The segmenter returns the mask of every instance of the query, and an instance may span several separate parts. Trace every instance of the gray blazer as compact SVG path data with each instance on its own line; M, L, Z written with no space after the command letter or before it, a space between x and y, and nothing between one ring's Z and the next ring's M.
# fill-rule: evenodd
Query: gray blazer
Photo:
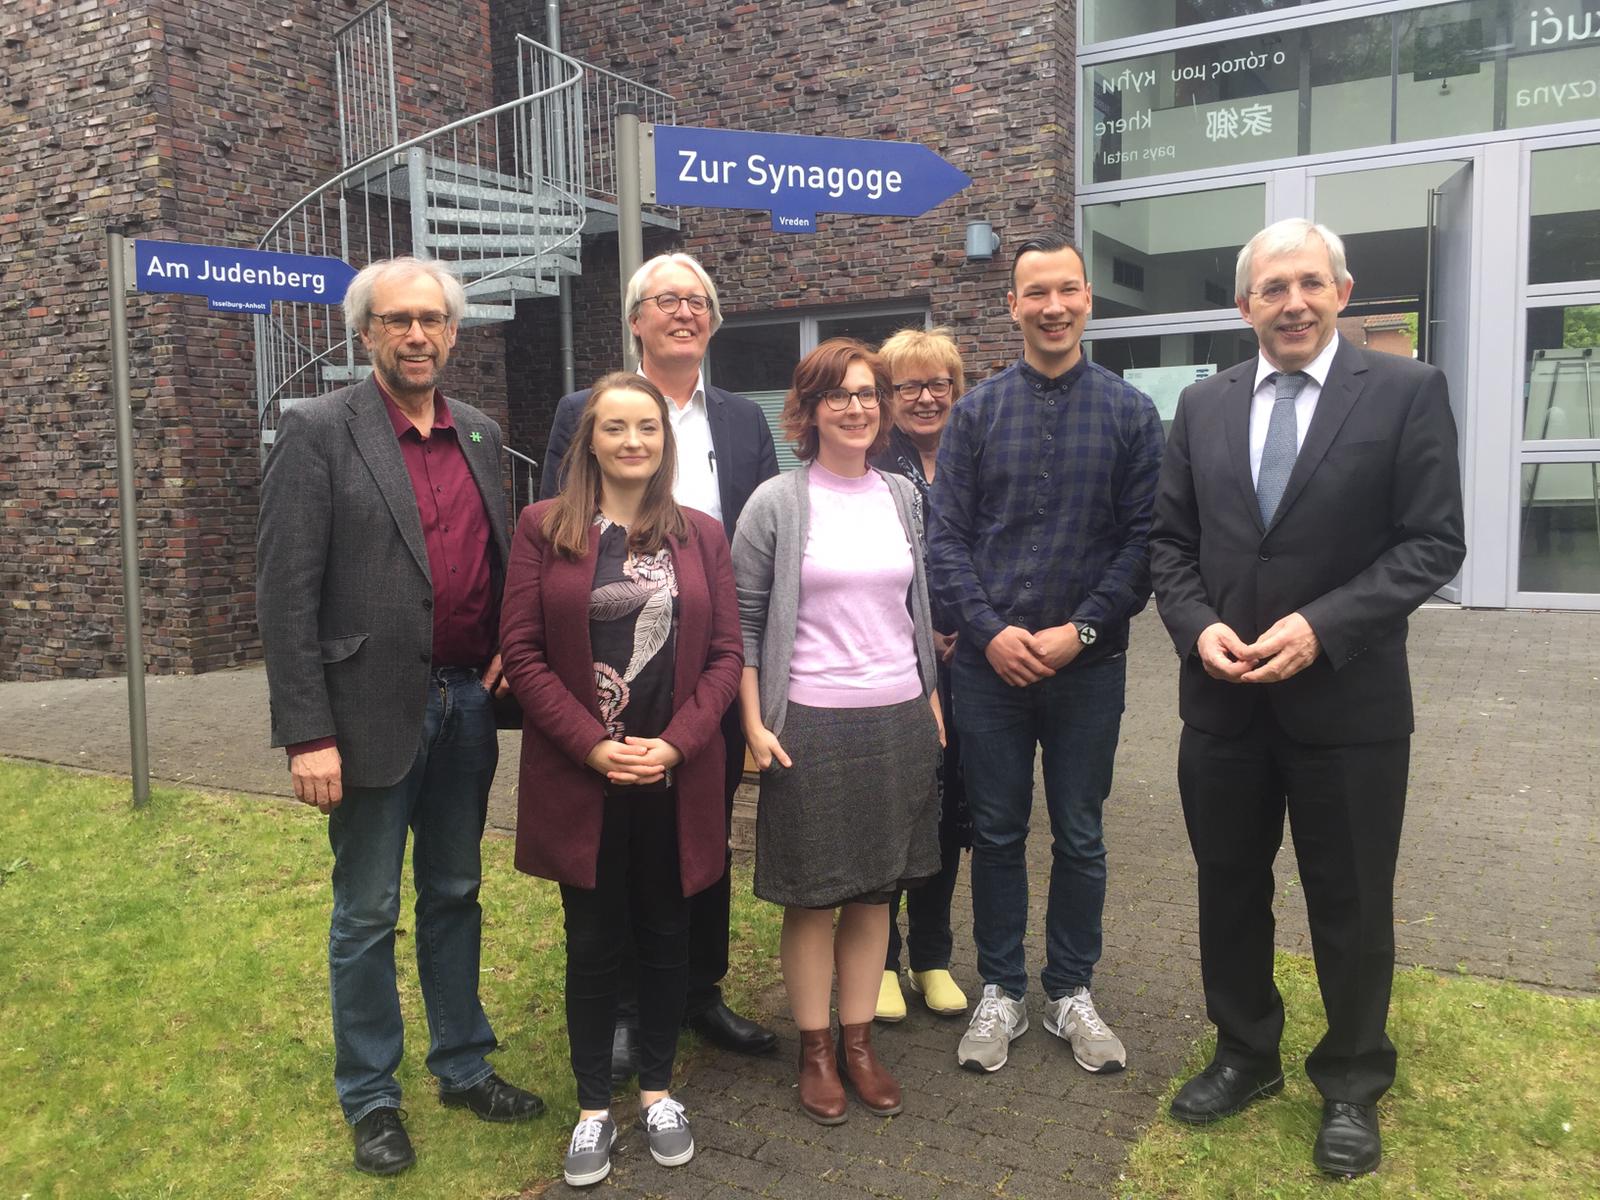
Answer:
M285 411L263 473L258 522L257 611L267 670L273 747L291 745L336 736L345 786L388 787L403 777L415 758L423 721L431 665L433 588L417 503L393 427L376 384L369 379ZM495 422L472 406L451 398L450 409L463 451L484 502L495 546L492 586L499 595L509 548L507 506L501 483L501 431Z
M762 722L775 735L781 735L787 707L790 662L795 636L801 567L809 526L809 466L770 479L758 487L746 504L735 531L732 553L746 665L759 668ZM879 471L891 490L912 552L914 578L909 598L924 697L930 697L937 683L928 593L921 551L922 523L919 498L912 482L898 475Z

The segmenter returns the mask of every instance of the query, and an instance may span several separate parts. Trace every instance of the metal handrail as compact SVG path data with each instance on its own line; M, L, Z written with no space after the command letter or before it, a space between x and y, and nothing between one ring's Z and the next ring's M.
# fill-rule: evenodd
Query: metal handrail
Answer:
M521 297L545 294L557 272L575 270L585 214L581 165L583 63L567 55L547 50L532 65L534 74L526 94L368 154L321 182L277 217L258 240L257 248L339 255L356 266L406 250L438 258L461 276L470 300L490 321ZM329 360L355 365L354 339L337 308L289 303L255 319L257 404L263 443L269 443L280 411Z
M411 149L421 147L433 140L479 122L529 105L581 84L584 68L581 62L557 51L549 51L551 55L568 63L578 72L574 77L540 91L460 119L371 155L327 180L298 201L273 223L257 242L257 249L264 249L269 239L286 223L313 201L359 175L368 175L373 167L389 159L394 159Z

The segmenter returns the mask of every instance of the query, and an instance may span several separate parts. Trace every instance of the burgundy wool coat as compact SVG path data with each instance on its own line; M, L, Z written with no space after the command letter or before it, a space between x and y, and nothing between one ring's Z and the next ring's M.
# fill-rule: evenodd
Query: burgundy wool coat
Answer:
M541 529L552 500L525 507L513 538L502 609L500 644L504 671L524 713L519 779L515 866L523 872L579 887L595 887L605 779L585 763L589 752L607 736L599 712L587 615L598 553L594 537L583 560L570 560L557 553ZM724 793L724 745L719 726L737 691L743 667L742 644L729 550L721 524L702 512L684 508L692 536L672 544L679 593L672 719L661 736L683 754L684 761L675 769L679 865L684 896L694 895L719 879L724 871L727 836Z

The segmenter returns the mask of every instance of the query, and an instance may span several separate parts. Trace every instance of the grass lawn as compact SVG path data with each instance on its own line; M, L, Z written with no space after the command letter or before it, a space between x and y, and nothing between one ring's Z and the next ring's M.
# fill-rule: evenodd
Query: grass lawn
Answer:
M1399 1052L1397 1084L1379 1105L1385 1157L1379 1173L1341 1185L1314 1169L1310 1152L1320 1122L1321 1100L1304 1075L1303 1061L1321 1034L1322 1011L1311 962L1280 953L1275 974L1288 1011L1284 1041L1285 1091L1217 1125L1193 1130L1164 1116L1155 1121L1131 1154L1119 1195L1127 1200L1148 1197L1281 1200L1293 1197L1422 1197L1428 1200L1486 1200L1497 1197L1560 1200L1600 1197L1600 1001L1548 995L1501 983L1410 970L1396 976L1389 1027ZM1210 1038L1197 1048L1181 1079L1210 1061ZM1177 1089L1179 1079L1169 1088L1161 1108Z
M576 1109L562 1011L563 933L557 888L514 872L509 840L485 842L483 999L503 1046L493 1061L505 1078L542 1093L551 1111L529 1125L491 1125L439 1105L423 1060L428 1047L409 926L412 896L407 885L397 954L408 1037L400 1078L419 1165L392 1181L369 1180L350 1166L351 1142L333 1095L326 967L329 857L325 819L297 805L158 789L148 810L133 814L126 782L0 761L0 1075L0 1197L49 1197L506 1197L556 1178ZM776 977L777 910L750 898L747 876L736 889L730 997L744 1010Z

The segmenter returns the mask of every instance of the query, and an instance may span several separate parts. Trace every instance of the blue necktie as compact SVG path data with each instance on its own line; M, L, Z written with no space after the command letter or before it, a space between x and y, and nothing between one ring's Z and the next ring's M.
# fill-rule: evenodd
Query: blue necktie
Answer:
M1285 374L1275 373L1267 378L1275 382L1274 404L1270 416L1257 479L1258 504L1264 526L1270 526L1287 485L1298 451L1297 426L1295 402L1310 377L1300 372Z

